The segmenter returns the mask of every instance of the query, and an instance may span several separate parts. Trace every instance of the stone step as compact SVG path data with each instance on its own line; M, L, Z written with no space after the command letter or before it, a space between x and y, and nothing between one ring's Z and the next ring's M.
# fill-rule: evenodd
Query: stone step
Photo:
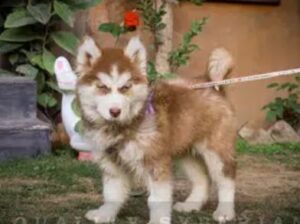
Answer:
M28 78L20 77L0 77L0 120L15 120L34 119L36 116L36 99L37 95L36 84L34 80Z
M30 119L32 120L21 121L17 121L5 120L7 121L0 120L0 161L28 157L34 157L42 154L46 154L50 153L51 149L50 136L50 129L47 124L37 119Z

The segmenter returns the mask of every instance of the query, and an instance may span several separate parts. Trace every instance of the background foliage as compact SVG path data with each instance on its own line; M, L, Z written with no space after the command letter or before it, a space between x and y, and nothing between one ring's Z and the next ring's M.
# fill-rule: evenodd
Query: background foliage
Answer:
M170 64L172 72L168 73L159 73L156 69L155 63L151 60L148 61L147 71L148 77L150 81L154 81L163 78L173 78L175 75L175 71L181 66L187 65L190 59L191 53L200 48L197 45L192 43L193 38L200 34L208 18L203 18L192 22L191 26L187 32L183 35L182 42L177 48L170 52L168 60ZM159 46L166 40L162 40L161 31L166 28L166 24L163 21L163 17L166 13L166 1L164 1L159 7L156 3L156 1L150 0L132 0L136 6L136 10L140 13L143 25L142 29L152 34L154 40L151 46L152 49L157 52ZM102 32L107 32L118 39L122 34L129 32L123 24L112 23L101 23L98 30ZM201 5L202 0L188 0L197 5ZM174 2L179 2L177 1L171 1Z
M0 54L6 54L11 68L8 71L1 69L0 74L9 75L25 76L36 80L38 87L38 103L41 109L50 117L60 109L58 105L58 100L59 89L56 84L54 72L54 64L55 58L54 49L60 48L74 56L79 40L72 31L65 31L73 28L75 20L75 13L79 10L86 9L100 3L100 0L11 0L9 1L1 1L0 6Z
M295 82L286 82L281 84L277 83L271 83L268 87L276 91L285 92L287 97L277 97L272 101L263 107L266 112L266 116L268 121L273 122L279 120L284 120L288 122L291 126L295 128L299 128L300 122L300 105L299 100L300 86L299 88L300 81L300 77L299 75L295 77Z

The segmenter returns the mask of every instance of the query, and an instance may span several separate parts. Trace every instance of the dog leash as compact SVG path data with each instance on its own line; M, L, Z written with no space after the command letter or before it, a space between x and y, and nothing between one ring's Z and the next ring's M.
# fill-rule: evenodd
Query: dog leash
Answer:
M282 76L294 75L295 74L300 73L300 68L297 68L293 69L277 71L269 73L263 73L255 75L246 76L235 78L227 79L219 81L208 82L202 83L193 84L189 85L189 88L193 89L197 89L206 88L215 87L223 85L229 85L237 83L247 82L261 80L277 77Z

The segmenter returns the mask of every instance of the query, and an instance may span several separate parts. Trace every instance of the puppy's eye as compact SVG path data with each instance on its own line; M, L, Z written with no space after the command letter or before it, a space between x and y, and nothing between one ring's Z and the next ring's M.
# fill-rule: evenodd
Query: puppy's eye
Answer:
M108 93L110 90L106 85L100 84L95 85L97 86L97 90L98 88L101 92L105 93Z
M125 92L129 90L132 86L131 84L127 84L123 86L120 88L121 93L122 92Z

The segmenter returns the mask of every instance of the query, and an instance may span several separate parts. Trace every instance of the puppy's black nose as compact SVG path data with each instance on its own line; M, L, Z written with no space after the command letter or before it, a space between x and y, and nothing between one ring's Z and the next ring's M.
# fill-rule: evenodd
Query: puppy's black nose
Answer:
M121 112L121 109L117 108L111 108L109 111L111 115L111 116L115 118L119 116Z

